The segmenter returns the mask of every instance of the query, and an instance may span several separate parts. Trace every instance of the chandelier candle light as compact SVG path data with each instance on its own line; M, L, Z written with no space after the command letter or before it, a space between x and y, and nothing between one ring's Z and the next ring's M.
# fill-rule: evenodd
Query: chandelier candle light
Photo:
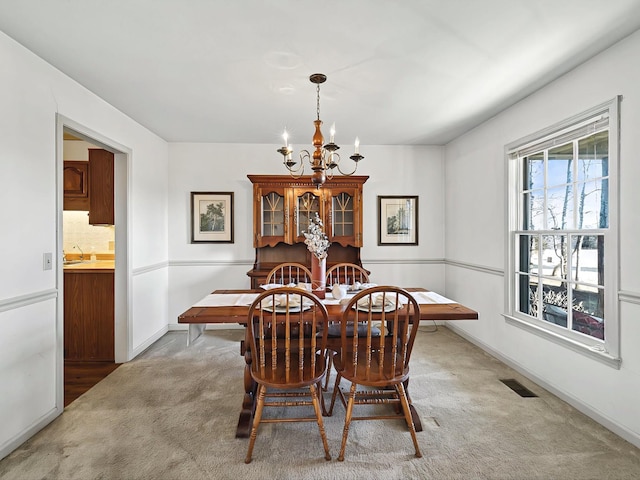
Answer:
M317 95L317 118L314 122L315 130L312 140L314 148L313 155L307 150L303 150L299 153L300 164L292 159L293 148L288 143L289 138L286 129L283 134L284 146L277 150L283 157L283 163L294 179L304 175L304 162L308 161L313 172L311 180L317 189L323 185L327 179L331 179L334 175L334 170L337 169L339 173L346 176L352 175L357 171L358 162L364 158L359 152L359 140L356 136L354 152L350 157L355 163L355 167L352 172L348 173L343 172L340 167L340 155L336 152L340 147L334 143L335 135L335 123L331 126L329 143L323 145L324 139L321 129L322 122L320 118L320 85L326 81L326 75L319 73L310 75L310 81L316 85Z
M311 259L312 287L312 292L320 298L325 298L326 284L326 259L328 254L328 250L331 245L327 236L323 230L323 224L317 213L310 219L309 224L308 231L303 233L305 237L304 243L306 244L309 251L313 254Z

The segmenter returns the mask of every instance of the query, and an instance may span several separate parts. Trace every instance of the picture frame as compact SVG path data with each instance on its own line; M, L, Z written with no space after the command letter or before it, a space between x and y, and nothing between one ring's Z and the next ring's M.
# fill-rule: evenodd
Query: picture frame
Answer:
M234 192L191 192L191 243L234 243Z
M418 245L418 196L378 196L378 245Z

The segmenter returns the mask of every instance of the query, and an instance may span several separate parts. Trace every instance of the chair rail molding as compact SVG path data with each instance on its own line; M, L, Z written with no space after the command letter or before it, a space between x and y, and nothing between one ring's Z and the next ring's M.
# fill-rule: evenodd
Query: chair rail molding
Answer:
M640 304L640 293L636 292L620 290L618 292L618 297L619 301L637 304Z
M134 268L132 272L133 276L135 276L166 268L170 265L168 261L163 261L154 264L148 265L141 267Z
M451 266L467 269L473 270L494 275L500 276L504 276L504 269L492 267L460 261L449 259L445 259L445 264Z
M214 266L253 266L254 262L253 260L240 259L242 260L172 260L167 263L172 267L177 266L183 267L200 266L207 266L205 267Z
M420 259L399 259L395 258L393 259L362 259L362 264L401 264L429 264L436 265L443 264L446 262L444 258Z
M8 311L48 300L57 298L59 289L53 288L45 290L31 293L2 300L0 300L0 312Z

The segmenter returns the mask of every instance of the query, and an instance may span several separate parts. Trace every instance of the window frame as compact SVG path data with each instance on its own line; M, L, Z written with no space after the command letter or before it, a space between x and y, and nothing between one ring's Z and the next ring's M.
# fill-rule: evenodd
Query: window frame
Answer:
M549 127L510 143L505 148L507 191L507 223L505 289L505 311L503 315L510 324L522 327L545 338L601 361L616 368L620 368L621 361L620 350L619 285L619 114L620 95L608 101ZM525 230L522 225L523 197L521 193L523 174L523 157L594 133L606 120L609 140L608 177L608 228L591 230L564 229L556 232L566 234L579 232L604 235L604 286L605 336L604 341L520 312L518 307L519 235L526 234L537 235L548 230Z

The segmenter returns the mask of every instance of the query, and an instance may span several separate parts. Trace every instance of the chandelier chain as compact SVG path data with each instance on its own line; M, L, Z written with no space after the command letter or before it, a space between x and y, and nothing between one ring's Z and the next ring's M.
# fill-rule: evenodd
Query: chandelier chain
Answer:
M317 84L317 88L316 86L317 92L317 120L320 120L320 84Z

